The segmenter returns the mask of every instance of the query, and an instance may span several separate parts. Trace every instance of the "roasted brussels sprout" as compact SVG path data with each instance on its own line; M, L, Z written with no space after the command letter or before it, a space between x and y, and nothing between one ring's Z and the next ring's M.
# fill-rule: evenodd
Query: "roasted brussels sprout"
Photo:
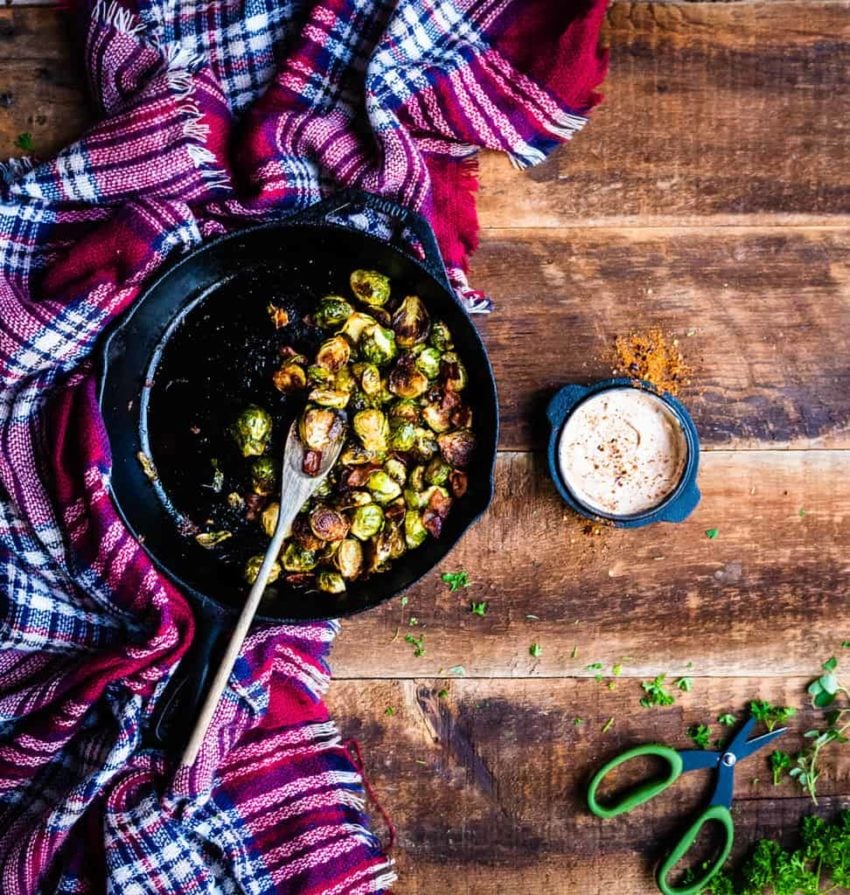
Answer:
M341 509L350 509L366 505L372 502L372 495L367 491L353 490L345 494L343 498L339 501L338 506Z
M292 533L292 541L305 550L317 553L326 546L326 542L319 538L314 534L310 525L309 517L300 513L293 524Z
M316 552L302 548L297 544L291 541L285 549L282 560L283 568L290 572L301 572L312 571L315 567L317 563Z
M272 381L276 389L283 393L287 393L299 390L305 387L307 382L307 376L304 369L300 364L292 362L286 362L280 368L276 370L272 377Z
M254 492L263 496L267 496L275 492L277 481L277 466L271 457L263 456L253 461L251 468L252 489Z
M344 409L349 402L350 394L345 391L341 391L333 389L319 388L314 388L308 395L308 401L323 407L328 407L336 409Z
M439 458L434 458L428 464L425 470L425 481L430 485L445 485L448 480L452 470L450 466Z
M379 532L384 520L382 508L375 503L371 503L357 508L352 516L350 534L362 541L366 541Z
M427 539L428 533L422 522L421 513L417 510L411 509L406 511L404 518L404 529L406 546L410 549L414 549L419 546Z
M351 441L342 451L339 458L340 463L347 466L358 466L373 462L376 458L376 453L365 449L359 444Z
M469 463L475 447L475 437L469 429L460 429L454 432L442 434L437 437L439 448L444 460L453 467L466 467Z
M369 491L375 501L379 504L386 504L393 500L401 495L402 491L400 484L386 472L383 470L376 470L370 476L366 484Z
M249 405L240 415L231 428L231 433L244 457L259 456L265 452L271 436L272 428L272 420L267 411L255 405Z
M360 574L363 567L363 551L361 542L353 538L347 538L340 543L334 557L334 563L345 580L355 580Z
M249 558L245 565L243 572L243 578L248 584L253 585L256 580L264 560L264 555L257 555ZM272 565L267 583L272 583L280 576L281 570L279 563L276 560Z
M346 365L339 370L336 374L333 381L333 386L336 391L344 392L350 395L354 391L357 386L357 382L353 374L350 366Z
M310 385L316 387L333 387L335 380L335 375L329 370L323 367L317 365L313 365L307 368L306 378Z
M440 365L440 377L443 385L447 390L457 392L462 390L466 387L468 380L467 372L463 364L455 353L450 352L443 355Z
M350 284L352 291L359 300L368 305L376 307L381 307L386 304L390 296L390 282L388 277L376 271L366 270L354 270L350 277Z
M353 370L355 376L358 380L364 394L371 397L380 395L382 388L382 383L380 371L376 365L372 363L362 363L354 365Z
M436 379L440 371L440 365L441 353L436 349L432 347L426 347L416 357L415 364L418 370L428 377L429 380Z
M338 371L349 362L351 351L350 343L342 336L336 335L322 343L316 355L316 364L334 373Z
M447 325L442 321L436 321L432 323L429 339L429 344L441 352L450 351L454 346L450 331Z
M426 405L422 411L422 417L426 424L435 432L440 433L448 431L451 427L451 410L445 407L443 403L432 402Z
M404 452L411 451L415 443L417 430L416 426L409 422L395 420L390 427L390 448L395 451Z
M435 486L431 489L428 504L422 515L422 522L427 531L435 538L439 538L441 534L443 523L449 512L452 501L446 490L440 486Z
M427 340L430 330L430 317L421 299L417 296L412 295L405 298L392 316L392 327L399 345L404 348L410 348Z
M354 345L358 344L364 330L368 327L378 323L374 317L364 313L356 311L348 317L338 333L347 337Z
M319 590L333 594L337 594L344 593L346 589L345 582L341 574L337 572L327 569L322 569L316 573L316 584Z
M434 439L434 435L430 430L419 427L416 431L416 436L413 451L417 458L423 462L431 459L438 451L438 442Z
M344 298L330 294L321 300L314 315L315 325L326 329L341 325L354 311L353 307Z
M392 393L403 398L416 398L423 394L428 388L428 379L415 365L415 359L409 355L405 355L396 363L389 376L389 388Z
M425 467L421 465L418 465L411 470L407 483L408 487L416 491L420 491L424 490L426 485L425 478Z
M394 400L390 408L389 415L391 420L403 420L415 424L420 423L420 412L418 404L414 400L403 398Z
M271 502L262 512L261 517L261 525L266 535L270 538L274 535L277 525L280 507L278 502Z
M232 533L224 530L210 532L200 533L195 536L195 539L198 544L206 549L211 549L224 541L232 537Z
M325 449L341 435L343 427L343 421L333 409L311 406L307 406L299 421L299 433L302 443L311 451L321 451Z
M343 513L326 506L319 506L314 509L310 515L310 527L314 535L320 540L333 542L343 540L349 532L349 523Z
M366 409L355 414L353 421L354 432L366 450L376 452L382 452L387 451L389 435L389 426L387 418L382 411L375 409Z
M407 470L405 464L396 458L390 457L384 464L384 471L394 480L402 486L407 478Z
M364 359L372 364L379 365L387 364L396 357L397 351L395 337L393 331L375 323L365 327L362 331L358 345L359 350Z

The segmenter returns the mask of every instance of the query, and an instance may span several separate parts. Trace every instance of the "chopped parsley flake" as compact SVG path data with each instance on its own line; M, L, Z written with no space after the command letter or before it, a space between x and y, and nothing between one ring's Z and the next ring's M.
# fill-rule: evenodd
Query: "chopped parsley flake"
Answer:
M471 612L474 614L482 617L485 616L487 609L487 601L476 602L472 601L471 604Z
M529 654L535 658L539 658L542 654L543 649L541 645L537 642L533 642L529 648Z
M708 539L713 540L717 538L719 534L719 528L711 528L705 530L705 534Z
M18 134L14 142L15 147L25 152L31 152L34 148L33 138L31 132L23 132Z
M646 695L640 699L640 705L646 708L657 706L665 706L673 704L675 700L672 694L667 691L664 685L666 678L666 674L662 674L649 681L642 681L641 686Z
M444 582L449 586L450 591L454 592L462 588L470 587L469 577L467 571L460 571L443 573L441 577Z
M688 728L686 732L698 748L703 749L708 749L711 734L711 730L706 724L695 724Z
M414 647L414 657L422 657L425 653L424 634L416 637L412 634L406 634L404 640Z

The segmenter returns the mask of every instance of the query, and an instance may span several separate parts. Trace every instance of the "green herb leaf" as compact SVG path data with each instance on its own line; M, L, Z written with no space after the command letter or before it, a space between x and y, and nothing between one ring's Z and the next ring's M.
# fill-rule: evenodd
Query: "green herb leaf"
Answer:
M403 595L400 599L400 606L403 608L407 606L409 601L409 599L407 595Z
M717 538L719 534L719 528L711 528L705 530L705 534L708 539L713 540Z
M473 601L471 604L471 611L472 613L482 617L485 616L487 608L487 601L475 602Z
M797 713L793 707L785 707L773 706L770 702L763 700L754 700L749 703L748 708L753 717L759 722L763 723L768 731L772 731L778 724L783 724Z
M693 741L696 746L701 749L707 749L709 745L711 734L710 727L704 724L695 724L688 728L686 733Z
M437 696L440 699L445 699L449 696L449 692L447 689L443 688L438 691Z
M460 665L456 665L448 669L448 673L462 678L466 674L464 666Z
M607 733L611 729L614 723L614 718L610 717L601 728L601 733Z
M384 714L388 716L392 716L395 715L395 708L391 706L387 706L385 710Z
M584 723L584 719L580 717L575 717L572 722L574 726L579 726Z
M850 640L843 640L841 643L841 647L845 649L850 649Z
M577 645L574 645L573 649L572 649L570 657L573 659L577 658L578 654L578 649Z
M461 571L443 573L441 577L444 582L448 584L450 591L454 592L462 588L470 587L469 577L467 571L459 570Z
M782 774L790 769L791 763L791 756L782 750L774 750L769 757L769 761L773 774L773 786L779 785Z
M837 658L834 656L822 663L822 669L829 672L833 672L837 667L838 663Z
M25 152L32 152L34 148L33 138L31 132L23 132L18 134L14 142L14 146Z
M422 657L425 653L425 647L424 643L425 635L423 634L417 637L410 633L404 636L404 641L410 644L414 647L414 657Z
M413 616L411 616L408 622L409 626L418 626L419 622L417 617Z
M529 648L529 654L535 658L539 658L542 654L543 649L541 645L537 642L533 642Z
M673 704L675 700L672 694L667 691L664 685L666 678L666 674L662 674L649 681L642 681L641 686L646 695L640 699L640 705L646 708L657 706L665 706Z
M733 726L736 722L736 717L729 713L725 713L717 716L717 722L724 726Z
M618 677L621 675L623 667L621 663L615 663L612 667L612 674L614 677Z
M691 692L693 686L693 682L692 678L688 677L682 677L675 681L675 685L680 691L687 692Z

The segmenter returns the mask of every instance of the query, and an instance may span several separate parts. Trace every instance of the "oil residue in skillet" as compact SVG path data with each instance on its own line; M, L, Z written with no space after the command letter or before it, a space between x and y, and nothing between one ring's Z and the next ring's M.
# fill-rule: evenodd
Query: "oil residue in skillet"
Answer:
M245 510L228 506L227 495L235 491L243 494L250 490L250 459L243 458L227 429L248 404L258 404L271 414L274 424L270 455L280 464L286 433L303 400L282 395L272 385L272 373L280 365L280 349L287 345L310 357L316 352L322 333L304 319L322 295L340 289L314 269L303 275L269 266L248 269L222 283L190 311L175 329L163 351L151 388L147 421L151 451L161 485L188 530L227 530L234 535L212 551L222 563L224 575L235 582L247 557L264 552L268 542L257 523L246 520ZM270 302L288 311L289 323L276 331L267 309ZM213 490L215 463L223 476L221 488Z

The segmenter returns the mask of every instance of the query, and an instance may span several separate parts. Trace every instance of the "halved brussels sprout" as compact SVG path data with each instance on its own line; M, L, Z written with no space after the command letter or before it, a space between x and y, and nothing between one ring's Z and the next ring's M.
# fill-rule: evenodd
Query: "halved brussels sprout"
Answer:
M399 398L393 402L389 410L389 415L391 420L397 419L406 421L414 424L418 424L420 420L420 412L418 404L414 400L403 398Z
M376 324L377 322L374 317L364 313L356 311L348 317L338 333L345 336L354 344L358 344L364 330L368 327Z
M206 549L211 549L224 541L232 537L231 531L221 530L219 531L200 533L195 536L195 539L198 544Z
M390 447L394 451L405 452L410 451L415 444L417 428L409 422L396 420L391 426Z
M383 532L377 537L386 541L391 559L398 559L407 551L402 524L395 523L387 526Z
M407 476L407 470L405 464L392 456L384 464L384 471L394 480L401 485L405 483Z
M476 444L474 435L469 429L460 429L454 432L442 434L437 437L437 441L441 453L445 461L453 467L466 467L469 463Z
M381 307L386 304L390 296L390 281L388 277L376 271L368 270L354 270L350 277L350 286L356 297L365 304L376 307Z
M267 411L255 405L249 405L239 416L231 428L231 433L244 457L257 456L262 455L266 449L271 436L272 428L272 420Z
M255 459L251 466L252 490L256 493L265 496L271 495L275 491L277 482L277 464L269 457L266 456Z
M296 391L306 386L307 378L304 368L300 364L292 362L286 362L280 368L276 370L272 376L272 380L273 384L278 391L285 393Z
M373 462L376 457L375 452L367 450L358 443L350 442L343 450L339 458L340 463L347 466L358 466Z
M468 382L468 377L466 369L456 353L450 352L443 355L440 365L441 373L441 382L447 390L458 392L464 389Z
M317 553L325 547L326 542L316 537L310 525L309 517L303 514L299 514L292 526L292 532L291 541L302 549L315 553Z
M357 387L357 382L353 374L350 366L346 365L339 370L333 380L333 388L337 391L341 391L350 394Z
M389 434L389 426L387 418L384 413L379 410L370 408L356 413L353 420L354 431L364 448L369 451L378 452L383 452L387 450Z
M430 317L421 299L417 296L412 295L405 298L392 316L392 327L396 336L396 340L401 347L410 348L427 340L430 330Z
M363 565L363 549L359 540L352 538L347 538L340 543L334 557L334 563L343 577L348 580L354 580L360 575Z
M350 396L348 392L324 388L314 388L308 395L308 401L324 407L329 407L337 409L344 409L348 403Z
M436 349L432 347L427 347L417 355L415 363L418 370L419 370L431 380L436 379L440 371L440 367L441 353Z
M350 533L361 541L365 541L372 537L380 530L384 520L383 511L375 502L357 508L352 516Z
M416 491L420 491L424 490L426 485L425 478L425 467L420 465L412 469L408 478L408 486Z
M422 412L423 421L435 432L440 433L448 431L451 427L451 411L442 404L437 402L431 402L423 407Z
M310 526L314 535L322 541L342 541L349 532L349 522L343 514L327 506L318 506L310 515Z
M349 362L351 351L350 343L342 336L336 335L325 341L320 346L316 355L316 364L334 373L338 371Z
M439 458L435 458L430 461L425 470L425 481L430 485L445 485L453 469L449 465Z
M418 458L423 461L430 460L438 451L438 443L434 439L434 435L430 430L419 427L416 432L416 436L413 451Z
M428 388L428 379L415 365L415 359L411 356L405 355L396 363L389 376L389 388L392 393L403 398L416 398L423 394Z
M345 582L342 576L338 572L326 569L321 569L316 576L316 582L318 589L324 592L335 594L344 593L346 589Z
M317 365L312 365L307 368L307 380L311 386L320 387L332 387L335 380L335 376L331 371Z
M366 547L366 568L369 573L381 572L386 570L391 559L391 544L389 538L383 537L383 531L368 541Z
M372 497L368 491L356 490L351 490L339 500L337 505L339 509L352 509L372 503Z
M315 568L317 561L316 552L304 549L295 543L289 543L285 550L282 561L284 569L291 572L303 572L310 571Z
M447 325L442 321L436 321L432 323L429 340L429 344L441 352L449 351L454 347L451 333Z
M314 315L316 325L325 329L341 325L354 311L352 305L340 296L328 295L321 300Z
M428 504L422 515L422 522L427 531L435 538L439 538L441 534L443 523L449 512L452 502L451 498L446 490L439 486L432 486Z
M421 513L417 510L410 509L405 513L404 522L405 541L408 548L413 549L420 546L427 539L428 533L422 522Z
M256 580L264 560L264 555L256 555L248 559L243 570L243 578L249 584L253 585ZM276 560L272 565L267 582L272 583L281 575L281 568L279 564Z
M376 365L372 363L360 363L354 365L353 370L355 377L359 380L360 386L366 395L372 397L379 395L382 390L382 384L380 371Z
M377 323L365 327L362 331L358 345L359 350L364 359L372 364L381 365L388 363L394 359L397 353L395 336L392 330L384 327Z
M261 525L266 535L270 538L274 535L277 525L280 507L278 502L272 502L264 509L261 515Z
M370 476L366 484L369 491L378 504L386 504L401 495L402 491L400 484L386 472L383 470L376 470Z
M299 422L299 433L302 443L311 451L322 451L338 438L342 432L343 422L334 410L327 408L308 406L302 415Z

